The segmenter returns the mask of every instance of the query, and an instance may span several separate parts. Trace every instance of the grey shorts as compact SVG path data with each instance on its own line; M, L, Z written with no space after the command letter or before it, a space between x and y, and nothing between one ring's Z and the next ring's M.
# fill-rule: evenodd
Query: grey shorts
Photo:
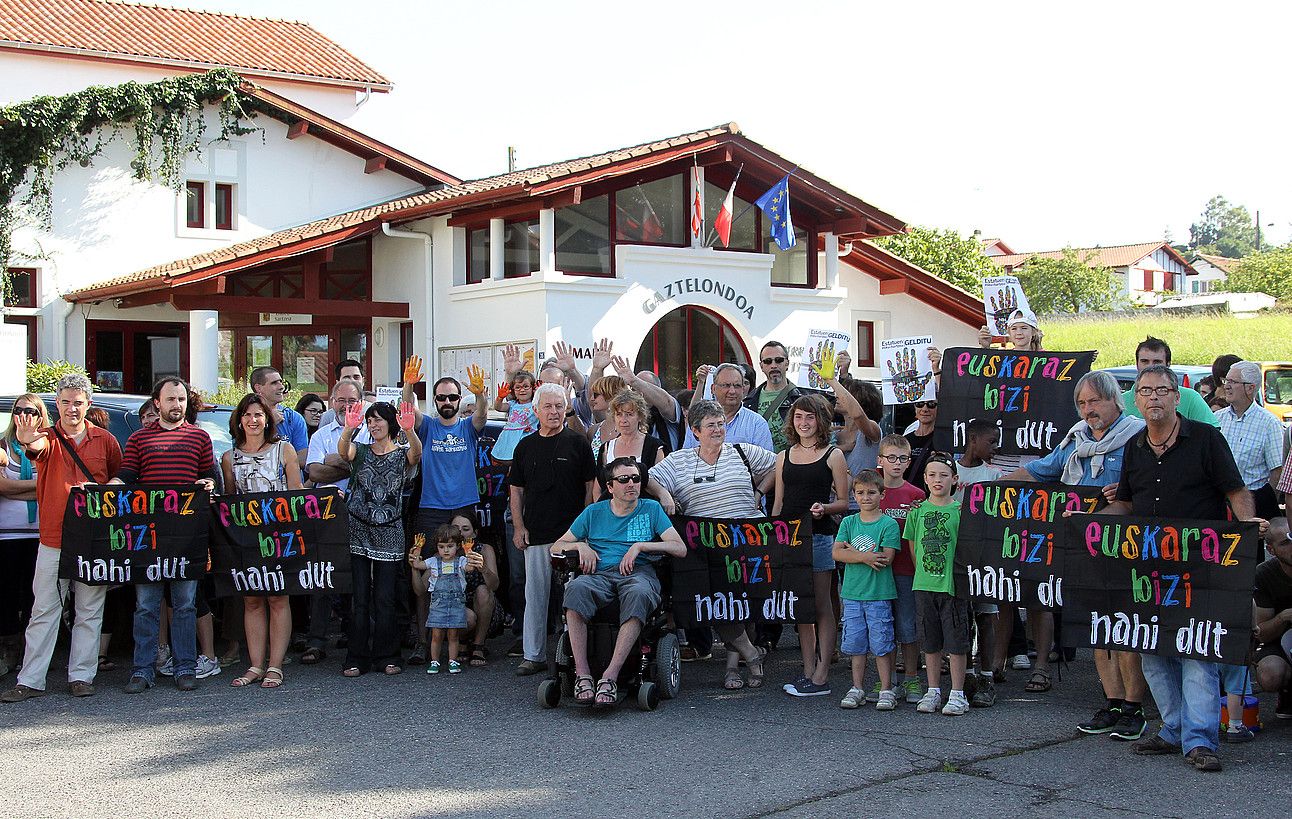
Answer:
M918 628L924 653L968 654L970 647L970 630L971 618L968 600L942 593L916 590L915 594Z
M621 576L617 566L601 570L593 574L583 574L573 579L565 588L563 606L589 620L598 612L618 599L620 625L633 617L644 623L659 606L661 599L660 584L651 565L638 563L630 576Z

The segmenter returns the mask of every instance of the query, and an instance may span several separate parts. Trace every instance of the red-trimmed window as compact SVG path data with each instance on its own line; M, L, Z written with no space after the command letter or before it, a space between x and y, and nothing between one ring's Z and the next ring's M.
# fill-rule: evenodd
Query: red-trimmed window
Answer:
M27 329L27 358L32 361L39 361L37 330L38 320L36 316L25 316L5 315L4 323L16 325L24 325Z
M539 223L537 219L524 221L506 222L504 232L504 278L518 278L530 276L539 269Z
M761 212L748 201L741 198L737 195L733 197L733 221L730 233L730 246L724 247L718 238L714 226L729 187L720 187L706 180L704 201L706 240L712 239L711 246L719 250L755 252L759 251L759 219Z
M468 230L468 253L466 283L471 284L478 283L490 278L490 229L487 225L483 227Z
M555 226L556 268L565 273L608 277L613 276L610 195L606 194L585 200L578 204L556 210L554 220Z
M795 226L795 245L787 251L782 251L770 237L763 237L763 252L771 254L774 258L771 274L771 282L772 286L812 289L817 288L817 235L815 231Z
M876 366L875 347L875 322L862 320L857 322L856 343L856 355L854 364L859 367L871 367Z
M366 301L371 299L372 285L371 240L364 238L335 246L332 251L332 259L320 267L320 297L329 300Z
M687 179L685 174L677 174L648 182L642 182L615 192L615 239L617 243L625 243L682 247L688 244L689 214L686 198Z
M39 308L38 296L39 292L37 272L34 268L8 268L7 272L10 280L10 293L5 299L5 306L9 307L30 308Z
M217 183L214 187L215 197L214 205L215 209L215 228L219 230L233 230L234 200L234 185Z
M205 183L196 181L187 181L186 186L186 227L196 229L206 228L205 216L205 193L206 187Z

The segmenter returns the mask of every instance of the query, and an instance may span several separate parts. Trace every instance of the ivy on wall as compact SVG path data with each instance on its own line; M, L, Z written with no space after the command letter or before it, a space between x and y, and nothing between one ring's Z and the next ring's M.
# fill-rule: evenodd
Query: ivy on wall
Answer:
M23 207L43 227L50 228L53 180L58 172L74 163L88 168L109 144L120 138L128 139L135 150L130 169L135 179L160 181L178 192L182 190L184 161L191 152L200 154L207 140L206 105L218 104L219 131L212 142L256 131L249 123L261 109L256 100L238 93L244 81L230 69L217 69L206 73L173 77L149 84L130 82L110 87L95 86L63 96L44 96L0 108L0 273L7 270L12 250L12 234ZM3 294L10 294L9 276L3 276Z

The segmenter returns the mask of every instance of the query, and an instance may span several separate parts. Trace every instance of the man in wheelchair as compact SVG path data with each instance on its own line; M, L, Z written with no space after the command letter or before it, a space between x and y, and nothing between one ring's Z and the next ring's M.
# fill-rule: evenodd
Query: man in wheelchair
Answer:
M646 471L631 457L617 458L603 468L611 498L588 506L552 548L553 558L577 550L581 574L567 584L564 595L568 636L575 666L574 699L579 704L616 705L620 670L635 646L644 624L661 603L661 590L654 566L661 554L684 557L687 549L658 501L640 497ZM610 661L594 689L588 658L588 622L602 609L618 601L620 626Z

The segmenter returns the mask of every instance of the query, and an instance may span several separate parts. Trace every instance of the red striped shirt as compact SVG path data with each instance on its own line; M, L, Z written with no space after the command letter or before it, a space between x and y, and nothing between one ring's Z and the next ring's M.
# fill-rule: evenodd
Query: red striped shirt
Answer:
M209 434L199 427L186 423L173 429L166 429L157 422L133 433L128 440L117 477L125 483L158 483L167 484L192 483L201 478L215 478L212 444Z

